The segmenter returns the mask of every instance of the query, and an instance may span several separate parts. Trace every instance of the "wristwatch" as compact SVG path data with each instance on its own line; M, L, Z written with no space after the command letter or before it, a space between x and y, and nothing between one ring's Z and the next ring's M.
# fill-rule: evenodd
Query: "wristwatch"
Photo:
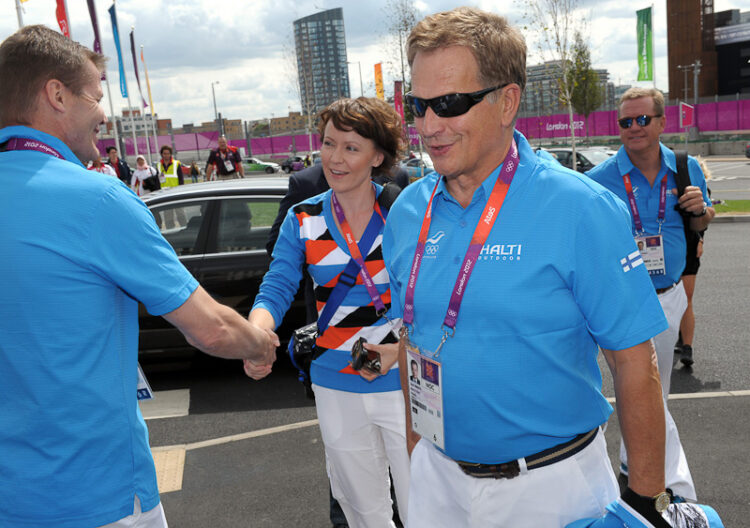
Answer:
M704 204L704 206L701 212L697 214L695 213L691 213L693 217L701 217L707 214L707 208Z
M638 494L628 487L622 495L623 500L632 505L645 508L648 507L652 508L660 514L668 509L671 500L671 496L666 490L652 497L640 495Z

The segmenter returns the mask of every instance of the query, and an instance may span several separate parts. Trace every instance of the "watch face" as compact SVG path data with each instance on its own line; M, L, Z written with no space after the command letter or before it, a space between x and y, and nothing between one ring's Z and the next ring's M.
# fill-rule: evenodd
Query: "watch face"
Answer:
M669 506L670 502L670 497L668 493L662 492L654 498L654 505L657 512L661 513L667 510Z

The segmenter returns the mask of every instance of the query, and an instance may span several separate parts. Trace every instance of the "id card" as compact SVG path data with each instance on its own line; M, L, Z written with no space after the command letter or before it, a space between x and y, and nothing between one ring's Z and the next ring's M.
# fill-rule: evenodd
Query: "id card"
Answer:
M234 171L234 164L231 159L225 159L224 162L225 167L228 172L230 172Z
M665 259L664 254L663 239L662 235L647 235L635 237L638 248L649 275L665 275Z
M442 364L426 357L420 353L419 349L407 343L406 347L409 378L410 412L413 431L430 441L441 449L445 449L443 414L442 387Z
M138 364L138 371L137 394L137 400L149 400L154 398L153 392L141 368L140 364Z

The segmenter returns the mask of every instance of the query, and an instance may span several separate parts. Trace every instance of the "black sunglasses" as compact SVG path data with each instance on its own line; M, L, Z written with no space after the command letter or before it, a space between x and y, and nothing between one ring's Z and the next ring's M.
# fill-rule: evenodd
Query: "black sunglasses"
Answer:
M627 117L618 119L618 123L621 128L627 129L632 127L634 121L641 127L648 126L653 118L658 118L662 116L660 115L651 116L647 115L641 115L634 117Z
M413 96L411 93L407 93L405 97L406 103L414 116L421 118L425 116L428 107L433 109L434 113L440 117L455 117L466 113L472 107L483 100L486 95L496 90L503 88L511 83L507 83L470 93L457 93L444 95L430 99L424 99Z

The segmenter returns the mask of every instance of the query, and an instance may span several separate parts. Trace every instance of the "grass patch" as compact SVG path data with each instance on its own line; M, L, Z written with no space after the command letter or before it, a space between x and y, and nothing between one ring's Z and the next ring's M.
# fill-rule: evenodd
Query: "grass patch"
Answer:
M714 206L717 214L730 213L750 213L750 200L725 200L722 204L718 204Z

